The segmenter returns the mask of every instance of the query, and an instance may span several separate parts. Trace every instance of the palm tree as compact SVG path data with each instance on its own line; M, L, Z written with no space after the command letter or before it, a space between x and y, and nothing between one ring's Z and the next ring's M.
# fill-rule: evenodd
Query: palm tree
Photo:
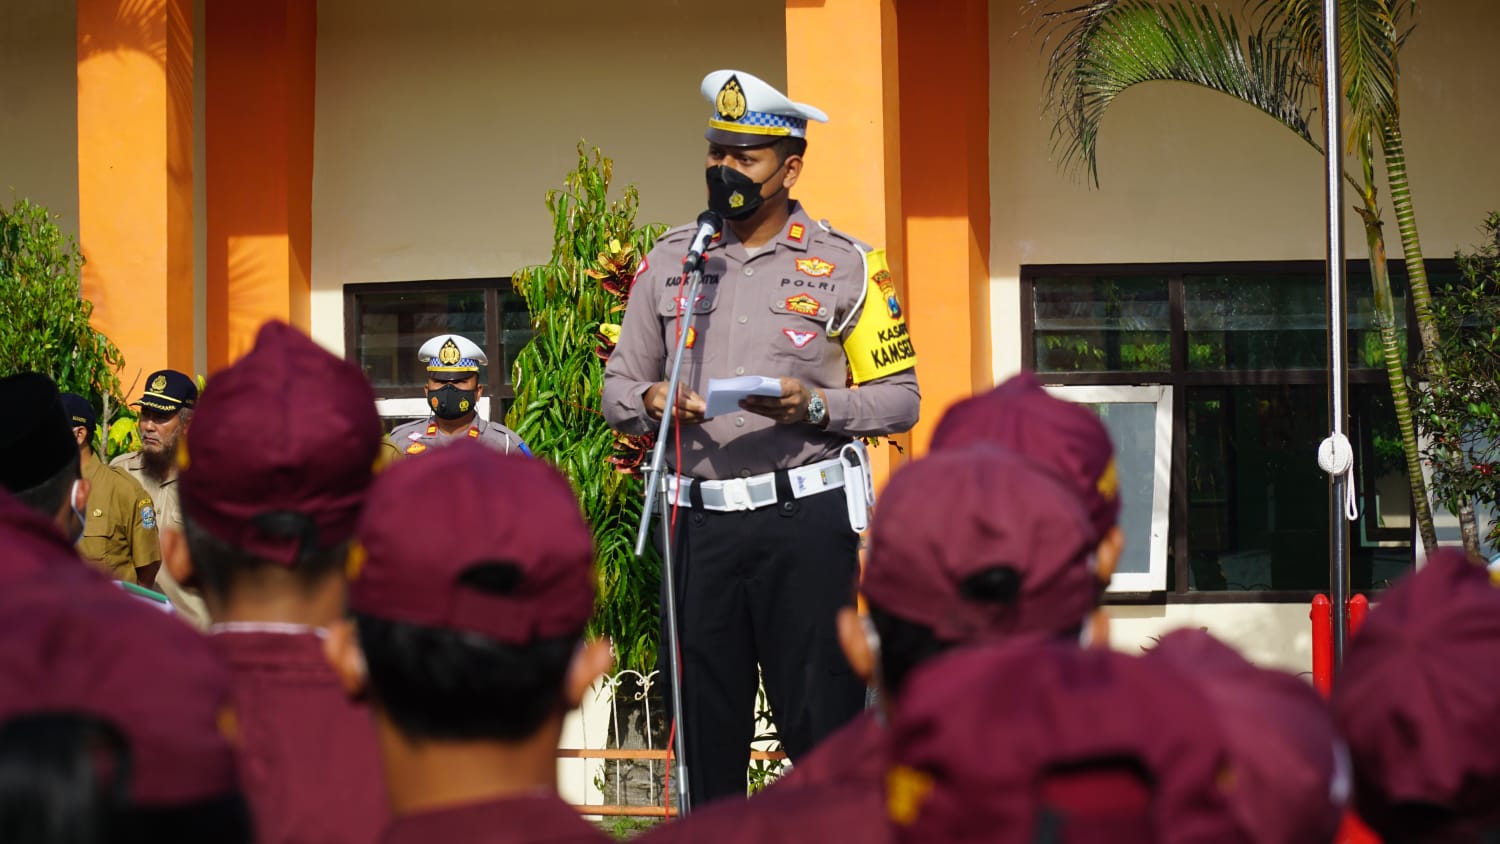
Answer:
M1137 84L1161 81L1184 82L1229 95L1278 121L1322 156L1323 149L1312 132L1322 77L1312 69L1321 66L1321 0L1259 0L1259 21L1244 30L1234 16L1212 7L1174 0L1096 0L1052 12L1053 0L1028 0L1039 36L1052 45L1046 75L1046 104L1054 118L1053 143L1065 167L1085 166L1089 180L1097 186L1097 135L1105 113L1118 95ZM1360 177L1344 174L1358 196L1369 248L1376 323L1404 448L1416 522L1425 548L1435 548L1436 540L1395 320L1374 173L1374 137L1381 138L1403 236L1414 304L1424 349L1429 358L1436 353L1436 333L1405 172L1397 103L1397 54L1404 36L1399 25L1416 0L1341 0L1341 50L1351 119L1350 134L1361 165Z

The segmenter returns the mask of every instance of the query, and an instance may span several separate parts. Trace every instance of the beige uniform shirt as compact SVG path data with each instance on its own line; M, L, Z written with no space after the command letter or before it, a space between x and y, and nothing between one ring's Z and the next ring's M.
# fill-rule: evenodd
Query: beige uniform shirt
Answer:
M531 454L518 434L502 424L476 416L468 429L462 430L450 436L438 429L435 418L414 421L393 429L388 438L403 455L414 455L462 439L472 439L491 447L505 454Z
M157 519L153 502L142 486L126 472L102 463L90 452L84 457L81 467L82 477L90 482L90 492L84 513L86 526L77 544L79 554L113 578L133 583L139 582L136 570L161 561L157 530Z
M766 417L738 410L682 429L682 474L703 479L742 477L803 465L831 457L853 438L907 431L917 422L920 398L914 366L851 388L844 341L867 308L886 307L884 302L866 301L866 247L813 221L796 202L782 235L750 256L727 224L720 239L707 249L701 292L692 306L695 316L682 371L683 383L703 396L709 379L749 375L796 378L825 392L828 415L826 429L805 423L779 424ZM643 396L652 383L668 380L680 311L688 306L680 264L697 227L686 226L664 233L644 262L634 282L618 343L606 365L602 402L604 416L615 429L632 434L655 432L658 423L645 412ZM675 450L668 450L667 465L675 463ZM837 336L830 336L830 327L843 327Z
M178 498L176 473L159 483L145 473L143 453L136 451L115 457L110 466L126 471L143 487L154 503L158 527L182 531L182 520ZM210 621L206 606L195 590L190 590L175 581L167 567L163 565L157 572L156 585L172 604L178 615L200 629L206 630Z

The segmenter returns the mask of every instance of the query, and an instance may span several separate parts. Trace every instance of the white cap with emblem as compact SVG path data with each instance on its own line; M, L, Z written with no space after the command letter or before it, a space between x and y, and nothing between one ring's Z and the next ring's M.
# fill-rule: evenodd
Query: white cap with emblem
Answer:
M480 365L488 363L487 356L478 344L467 338L456 334L443 334L430 339L421 346L418 353L419 360L426 364L428 372L477 372Z
M734 146L757 146L767 144L784 137L805 137L808 120L827 122L829 117L818 108L791 100L773 86L746 72L726 69L709 73L702 82L700 90L713 107L705 137L712 142Z

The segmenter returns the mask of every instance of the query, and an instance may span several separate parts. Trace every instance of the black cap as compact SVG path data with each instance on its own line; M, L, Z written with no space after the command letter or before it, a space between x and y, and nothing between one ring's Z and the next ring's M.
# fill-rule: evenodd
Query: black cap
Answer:
M141 399L136 403L143 407L165 413L174 413L185 407L192 407L198 398L198 389L193 379L186 374L168 369L154 372L147 378L145 391Z
M64 409L73 427L83 427L89 430L91 435L98 422L97 414L89 401L81 395L69 392L60 393Z
M57 387L49 377L35 373L23 373L0 379L0 481L10 492L22 492L36 487L50 479L78 457L78 445L72 430L73 426L65 410Z

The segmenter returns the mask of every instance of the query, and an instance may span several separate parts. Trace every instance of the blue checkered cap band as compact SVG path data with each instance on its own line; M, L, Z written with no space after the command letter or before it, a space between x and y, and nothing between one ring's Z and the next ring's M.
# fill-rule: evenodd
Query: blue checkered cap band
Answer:
M828 119L825 113L813 106L792 101L774 87L754 76L743 71L719 70L706 75L701 85L701 92L713 106L710 116L708 137L714 141L717 137L750 139L763 138L768 142L779 137L805 137L809 119L825 123Z
M808 120L799 118L765 112L747 111L743 118L735 122L741 127L760 127L786 129L792 137L804 137Z

